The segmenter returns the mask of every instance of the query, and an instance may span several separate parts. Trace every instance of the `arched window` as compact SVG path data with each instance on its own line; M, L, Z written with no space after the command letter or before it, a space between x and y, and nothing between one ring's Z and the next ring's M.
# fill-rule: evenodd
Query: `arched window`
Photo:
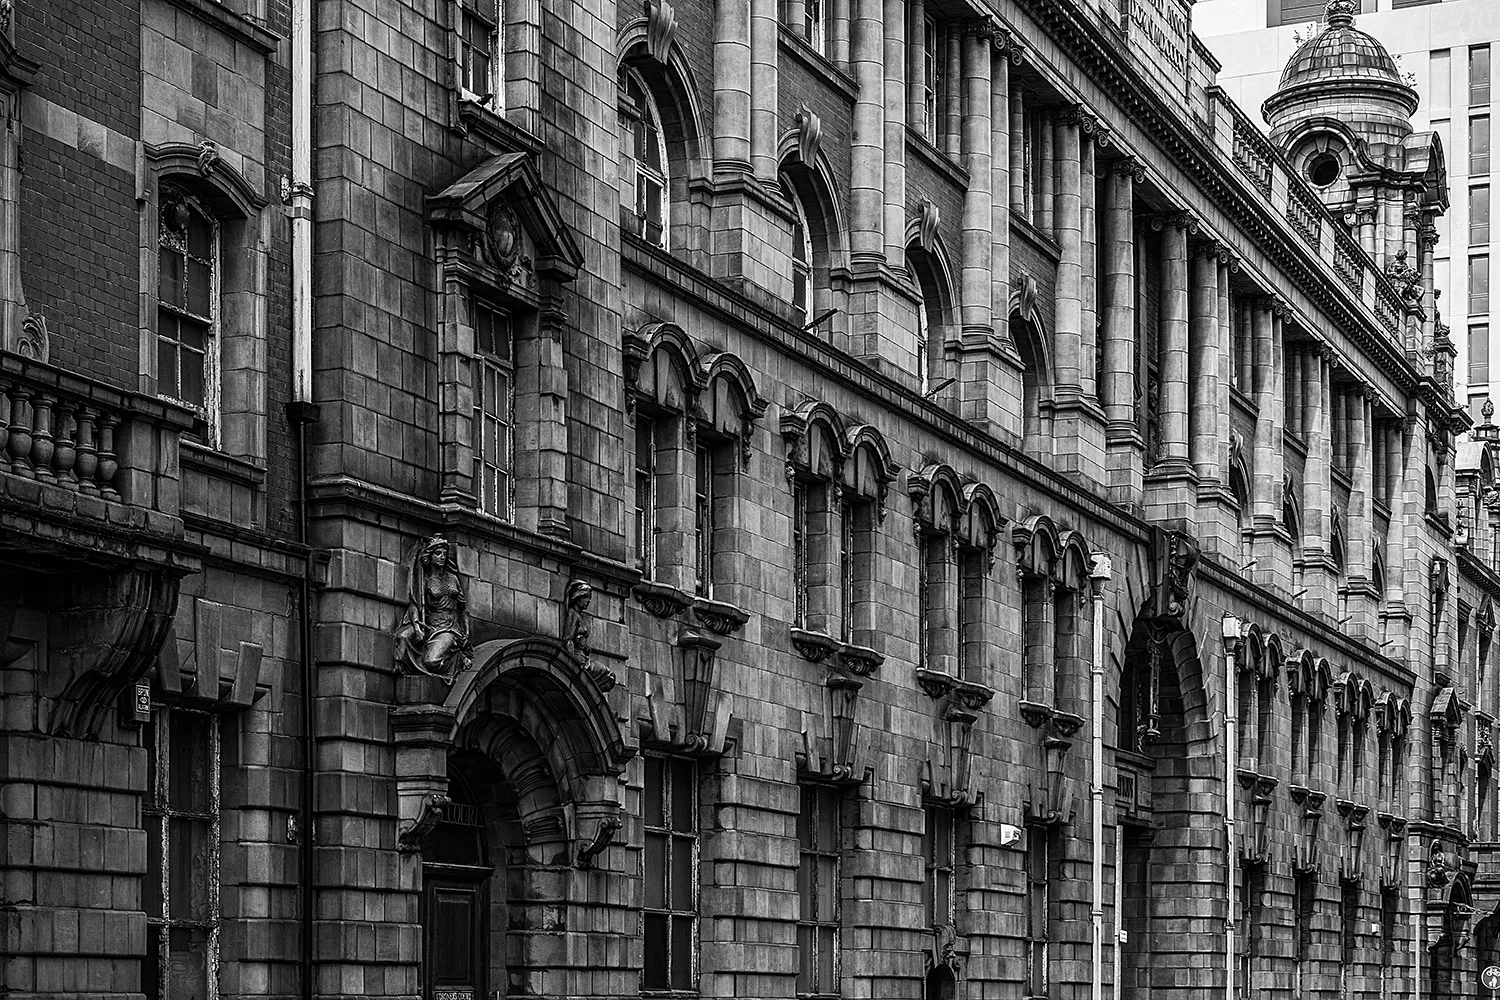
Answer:
M789 178L784 173L780 178L783 191L794 209L792 244L792 303L801 317L806 318L812 305L812 272L813 252L806 212Z
M1248 479L1242 460L1231 463L1229 478L1230 489L1236 505L1237 539L1241 556L1248 556L1252 547L1252 539L1246 528L1252 512Z
M916 283L920 299L917 305L915 348L919 391L924 395L951 382L947 376L947 367L944 363L944 349L948 328L953 320L953 305L951 287L944 262L936 249L924 249L919 242L912 242L907 249L908 264Z
M160 196L158 258L157 393L189 405L205 417L212 429L216 428L219 366L219 303L220 251L218 222L182 189L163 183Z
M628 100L631 117L631 155L635 168L634 216L637 235L651 244L665 247L667 242L669 198L668 191L668 163L659 110L652 96L638 72L625 66L622 70L621 88Z

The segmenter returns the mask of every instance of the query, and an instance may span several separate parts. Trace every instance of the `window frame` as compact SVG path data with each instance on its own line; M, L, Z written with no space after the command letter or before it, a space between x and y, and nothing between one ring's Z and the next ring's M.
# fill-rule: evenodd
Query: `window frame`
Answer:
M175 930L199 930L205 932L205 1000L216 1000L219 992L220 882L221 737L219 718L206 711L155 704L148 732L144 738L150 767L150 783L142 803L143 824L148 834L148 858L158 858L161 915L151 915L151 896L142 899L146 914L148 953L146 961L150 963L152 941L155 937L156 976L149 978L143 968L143 988L154 981L158 998L170 996L171 938ZM174 916L172 827L174 819L209 824L205 844L210 856L206 859L206 919L185 919ZM192 717L206 723L207 808L200 810L178 808L173 802L173 718ZM152 818L160 825L153 843L150 832ZM148 859L147 878L154 867Z
M1025 891L1025 981L1028 997L1050 997L1052 879L1052 848L1050 831L1045 827L1033 826L1028 828L1024 867Z
M497 113L503 111L504 72L504 51L503 36L505 20L505 0L455 0L455 37L458 87L460 98L489 108ZM471 23L479 24L489 45L483 56L487 63L485 74L488 79L488 92L473 90L472 52L481 51L469 33ZM482 5L493 7L493 20L478 8Z
M699 970L699 918L701 909L700 860L700 774L697 760L677 755L649 752L645 756L642 787L643 848L641 852L641 872L643 887L641 914L642 940L648 923L653 917L665 919L667 928L663 943L666 951L666 986L647 985L647 965L642 963L639 993L649 996L677 996L697 993ZM653 837L663 841L662 906L650 906L649 883L650 844ZM689 929L687 986L675 985L675 932L679 921L685 921ZM677 906L675 896L676 857L679 850L689 851L687 869L690 874L690 907ZM677 826L677 791L680 780L689 784L687 807L690 815L686 829ZM653 762L659 766L661 781L658 806L661 822L653 825L650 799Z
M1468 52L1468 75L1469 107L1488 106L1491 102L1493 65L1490 44L1470 45ZM1475 71L1479 65L1483 66L1483 84L1476 82ZM1482 59L1475 58L1482 55Z
M929 927L956 926L958 897L957 874L959 816L957 810L950 806L929 802L924 805L924 823L922 839L922 852L924 860L924 905ZM942 842L936 835L940 825L947 834ZM946 843L946 850L940 850L942 843Z
M1491 241L1491 216L1492 210L1491 189L1488 183L1472 185L1469 190L1469 243L1471 247L1478 245L1488 245ZM1475 221L1482 213L1483 219L1482 225Z
M507 522L513 522L515 517L516 343L516 326L514 314L470 285L463 292L466 304L468 324L475 334L471 361L474 394L472 398L474 485L477 512ZM482 308L504 322L508 358L481 348L478 314ZM504 421L487 411L488 377L493 375L496 379L505 378L506 392ZM506 468L488 463L486 432L493 426L503 427ZM497 481L504 476L504 497L496 490L497 506L492 510L489 501L490 474L493 470Z
M841 994L842 960L842 859L844 834L842 790L838 786L803 781L799 786L800 801L797 824L799 859L798 873L799 901L797 920L798 965L796 991L798 997L837 996ZM833 954L829 962L829 990L804 989L803 934L808 931L813 953L807 965L812 971L812 987L824 985L820 980L823 937L829 931ZM821 889L820 874L826 868L831 868L833 885L829 898L833 901L834 912L828 920L819 912L817 904ZM824 808L833 810L832 845L822 842ZM810 919L807 910L809 901L813 905Z
M660 530L658 514L659 438L663 421L653 415L640 412L638 408L634 418L634 437L635 447L634 462L635 484L634 492L637 540L636 549L637 563L645 580L655 580L659 569L657 547Z
M1474 177L1488 176L1491 171L1492 141L1492 131L1491 116L1487 114L1470 115L1469 122L1469 176Z
M1488 317L1490 310L1490 275L1491 261L1488 253L1470 255L1468 277L1468 315L1472 317Z
M157 279L154 297L157 317L155 335L156 392L158 396L180 404L199 414L207 426L207 444L217 448L222 420L220 407L222 334L223 220L186 189L165 177L158 185L156 265ZM182 227L180 241L171 235L166 216L169 199L209 223L209 258L195 258L208 266L209 274L208 311L206 315L193 312L185 302L190 295L187 289L188 262L192 258L187 224ZM183 321L202 328L203 334L202 403L190 401L181 391L182 355L188 348L180 335ZM168 253L179 253L183 259L183 304L169 303L163 297L164 256ZM176 344L174 392L165 387L160 359L166 343ZM179 332L175 338L168 338L163 331L163 314L175 318Z
M658 248L668 249L671 218L670 162L660 111L650 87L638 71L630 65L621 65L621 72L626 78L625 94L633 110L631 156L636 171L633 200L637 237ZM660 204L660 221L653 221L647 213L647 182L657 185ZM640 146L647 139L654 140L659 166L650 166ZM658 225L661 231L654 238L650 232L653 225ZM640 93L640 100L631 93L632 85Z
M1468 355L1468 370L1467 387L1472 388L1479 385L1488 385L1490 381L1490 360L1489 356L1490 324L1477 322L1469 324ZM1483 356L1480 360L1480 352L1476 350L1476 344L1483 345Z

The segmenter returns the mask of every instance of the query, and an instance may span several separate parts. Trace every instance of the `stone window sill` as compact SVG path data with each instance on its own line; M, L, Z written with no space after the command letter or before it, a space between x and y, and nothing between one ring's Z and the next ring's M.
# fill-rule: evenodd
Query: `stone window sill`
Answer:
M218 478L238 483L256 489L265 483L267 473L262 465L228 455L189 440L183 440L181 444L181 459L184 466Z
M736 633L749 619L749 613L733 605L703 597L696 597L691 604L695 618L714 634L725 636Z
M648 613L659 618L670 618L681 612L692 603L692 598L682 590L671 586L644 579L632 588L632 593Z
M463 97L455 93L454 97L457 102L457 116L459 129L497 147L500 152L520 152L538 155L543 151L543 144L537 137L500 114L472 99Z
M791 630L791 640L799 655L813 663L819 663L840 650L843 644L825 632L815 631L793 626Z
M265 56L273 54L277 48L281 38L242 15L235 12L216 0L167 0L170 4L184 11Z

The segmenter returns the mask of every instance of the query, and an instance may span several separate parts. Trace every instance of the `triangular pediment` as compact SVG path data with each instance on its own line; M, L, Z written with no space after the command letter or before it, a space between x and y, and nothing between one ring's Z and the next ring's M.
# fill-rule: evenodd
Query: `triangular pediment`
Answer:
M512 152L493 156L483 161L426 202L428 222L438 227L463 229L486 235L508 213L512 213L523 229L525 237L535 248L536 273L566 281L575 277L584 255L573 235L566 225L556 202L545 188L539 171L531 154Z

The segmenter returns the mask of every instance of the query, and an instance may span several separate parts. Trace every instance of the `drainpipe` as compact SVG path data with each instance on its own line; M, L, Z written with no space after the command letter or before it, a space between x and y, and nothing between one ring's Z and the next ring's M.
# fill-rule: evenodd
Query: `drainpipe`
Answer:
M300 918L301 995L304 1000L313 1000L316 990L314 978L315 864L315 810L314 787L316 775L314 724L316 681L312 651L312 561L307 500L308 454L308 427L319 419L312 389L313 207L312 159L314 7L317 0L291 0L292 176L282 192L291 219L292 341L292 402L287 405L287 418L296 435L298 506L298 537L303 546L306 561L300 586L299 621L302 728L301 737L302 765L300 807L301 883Z
M1237 814L1238 709L1236 660L1242 644L1243 628L1241 620L1227 614L1222 621L1222 632L1225 671L1223 685L1225 704L1225 755L1224 778L1225 785L1226 879L1225 958L1225 1000L1236 1000L1237 921L1238 909L1236 898L1238 885Z
M1104 863L1104 754L1103 731L1104 699L1104 585L1112 579L1112 566L1108 555L1094 555L1090 578L1093 619L1091 676L1092 724L1091 741L1092 745L1091 770L1092 865L1091 914L1092 934L1092 1000L1103 1000ZM1117 858L1117 873L1121 867Z

